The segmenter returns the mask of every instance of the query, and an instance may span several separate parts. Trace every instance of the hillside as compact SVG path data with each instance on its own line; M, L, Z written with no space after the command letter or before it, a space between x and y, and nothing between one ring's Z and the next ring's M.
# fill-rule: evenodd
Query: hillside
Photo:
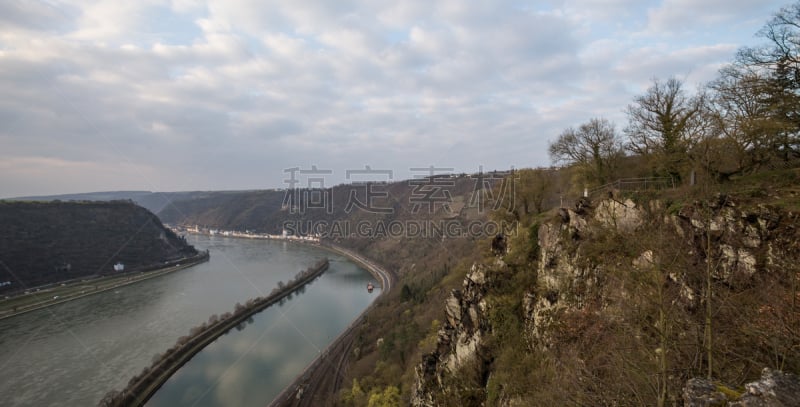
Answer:
M358 330L346 370L363 381L364 376L372 379L364 385L379 390L388 385L398 385L400 379L411 383L414 365L421 355L416 345L428 334L428 328L441 312L439 305L449 293L449 287L457 283L460 273L482 257L484 244L501 231L503 222L491 221L488 216L501 199L494 189L501 187L505 174L474 174L435 179L413 180L368 186L362 185L340 185L324 192L330 200L330 210L307 206L301 198L309 196L308 190L300 190L295 212L284 204L288 192L269 191L214 194L201 198L174 202L174 206L159 213L162 220L171 224L231 230L246 230L278 234L286 224L302 233L308 232L307 224L327 226L320 230L324 239L355 250L398 274L399 281L396 289L381 297ZM347 208L352 196L367 204L367 188L372 188L376 196L367 207ZM334 225L341 225L342 231L349 227L352 234L337 233ZM384 338L383 347L376 346L378 338ZM336 396L328 394L321 399L334 400ZM349 389L352 376L343 381ZM412 303L415 312L405 312ZM359 230L358 225L367 225Z
M104 202L108 201L129 200L139 205L156 214L168 207L174 202L178 201L198 198L206 196L210 194L224 194L228 192L211 192L197 191L175 192L127 191L107 191L103 192L96 192L54 195L32 196L9 198L5 200L12 201L36 201L40 202L59 201L100 201Z
M412 210L416 189L407 182L381 185L389 194L373 206L396 208L393 213L343 209L356 186L341 186L331 189L332 211L310 208L293 214L283 204L286 192L225 193L176 203L176 212L161 215L171 222L218 228L278 232L285 222L396 223L454 222L460 224L511 221L517 226L500 240L489 234L452 238L369 235L332 238L396 270L401 278L395 289L379 302L359 329L339 395L341 405L367 405L370 397L385 397L419 405L468 405L657 404L660 382L668 399L678 400L688 379L706 376L710 364L712 375L734 389L758 378L763 367L798 372L800 361L791 350L800 343L797 333L798 310L789 306L797 276L797 214L800 209L800 173L794 168L756 173L723 184L620 189L618 182L582 201L570 190L571 168L518 171L510 176L516 179L514 207L494 206L503 182L494 182L494 198L483 211L470 204L478 186L475 177L457 178L447 189L449 209L437 203L433 212ZM711 304L712 334L710 357L704 334L707 304ZM669 324L669 335L661 339L654 324ZM668 350L661 370L658 355L662 339ZM711 286L711 302L705 299Z
M118 262L125 264L125 272L196 254L196 250L182 239L164 227L157 217L145 209L127 201L101 202L22 202L0 201L0 260L3 266L0 270L0 281L9 283L0 288L4 292L17 292L28 288L82 277L113 273L113 266Z
M800 362L792 351L800 342L797 310L792 304L797 280L797 215L800 210L800 174L795 167L759 172L723 183L674 186L613 183L606 189L593 190L589 200L581 200L572 183L574 168L522 170L504 176L515 181L514 202L502 202L500 179L481 190L477 176L454 177L438 191L441 200L414 210L422 191L410 181L376 185L376 191L387 192L368 207L345 210L353 195L365 199L365 186L341 185L326 191L331 208L313 208L298 200L294 211L287 204L287 192L267 191L210 193L177 202L160 214L164 220L175 224L276 233L288 225L326 225L323 237L361 252L399 273L397 288L383 297L358 329L338 398L342 405L365 406L373 396L421 405L471 405L656 404L660 397L678 401L688 380L711 375L736 393L744 384L758 379L764 367L797 373ZM513 222L514 226L499 240L496 234L452 235L438 230L427 236L411 236L407 233L378 233L377 224L485 224ZM345 236L331 234L330 224L369 224L368 233ZM491 192L481 211L474 197ZM657 326L669 326L663 338ZM298 197L310 196L307 190L298 190ZM708 342L705 327L712 327ZM387 214L379 208L394 208Z
M611 191L601 198L584 201L577 207L549 211L522 221L521 228L531 231L511 238L506 250L490 254L474 264L461 283L440 306L444 314L440 327L431 328L432 338L416 368L411 403L418 406L507 405L670 405L690 402L684 387L708 376L706 396L724 406L746 393L744 384L762 379L775 385L771 369L797 373L800 369L797 348L800 344L799 239L800 171L793 169L760 174L723 186L656 191ZM744 405L796 405L798 379L790 374L786 382L796 387L787 393L764 392L767 400ZM785 403L769 403L776 397Z
M413 263L406 260L436 253L435 247L445 247L489 236L481 230L491 208L486 206L493 187L500 184L502 176L481 178L476 175L460 175L386 183L340 185L324 190L262 191L212 193L192 199L178 200L158 214L163 221L170 224L278 234L286 229L289 234L304 235L319 233L321 237L358 250L393 268L407 270ZM477 225L470 232L469 225Z

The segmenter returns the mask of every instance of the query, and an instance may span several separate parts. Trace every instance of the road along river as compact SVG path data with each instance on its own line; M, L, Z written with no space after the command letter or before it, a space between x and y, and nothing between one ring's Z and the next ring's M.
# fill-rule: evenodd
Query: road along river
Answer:
M107 390L123 388L127 381L151 363L152 356L172 346L178 338L212 315L231 311L237 302L268 294L280 281L286 281L321 258L330 257L330 269L291 299L253 316L251 322L222 336L180 369L156 394L147 405L266 405L380 293L378 288L370 294L365 289L367 282L377 283L369 273L345 258L316 247L284 242L189 235L188 240L200 250L209 248L212 260L192 268L89 297L0 321L0 403L4 406L95 405Z

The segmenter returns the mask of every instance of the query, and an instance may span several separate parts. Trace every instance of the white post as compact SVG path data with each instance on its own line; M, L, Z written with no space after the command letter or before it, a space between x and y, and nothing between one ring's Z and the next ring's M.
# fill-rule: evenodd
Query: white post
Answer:
M589 198L588 197L588 189L586 186L584 189L583 197Z

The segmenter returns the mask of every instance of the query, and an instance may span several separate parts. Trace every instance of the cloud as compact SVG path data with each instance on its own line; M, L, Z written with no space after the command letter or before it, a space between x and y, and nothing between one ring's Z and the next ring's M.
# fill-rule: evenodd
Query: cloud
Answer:
M598 115L623 121L622 108L655 77L684 76L693 84L707 80L776 8L743 1L710 6L675 0L654 4L629 1L554 0L531 7L513 1L467 2L461 0L384 2L363 1L150 0L122 5L112 1L41 3L10 1L0 6L0 92L0 140L8 171L0 175L0 196L106 189L211 189L282 187L283 168L316 164L335 170L333 183L343 181L346 168L378 163L400 172L416 166L439 165L457 167L457 171L475 171L480 164L490 168L548 165L547 142L565 128ZM719 27L752 27L746 35ZM709 32L707 36L678 34L688 32ZM87 178L93 171L104 173L103 177ZM35 156L37 172L28 171Z
M128 161L120 161L112 157L103 160L97 159L89 161L66 160L57 158L37 156L0 156L0 171L3 175L3 187L18 191L18 195L24 195L28 192L35 193L41 190L49 190L55 193L70 193L75 190L86 191L97 191L97 187L112 183L118 185L120 190L140 188L144 186L147 190L159 185L149 185L138 182L130 182L132 175L141 179L157 179L158 169ZM53 183L53 177L69 180L69 184L59 186Z
M714 26L730 23L737 29L758 27L766 21L764 10L777 11L786 2L774 0L709 0L700 2L691 0L664 0L661 4L650 9L647 14L649 30L657 32L680 33L684 34L713 31Z
M644 47L630 50L615 66L615 70L622 76L627 78L630 83L635 84L641 87L653 78L664 78L672 76L678 77L690 85L700 85L711 80L722 66L730 60L738 47L733 44L717 44L708 46L688 47L676 50L664 49L660 47Z

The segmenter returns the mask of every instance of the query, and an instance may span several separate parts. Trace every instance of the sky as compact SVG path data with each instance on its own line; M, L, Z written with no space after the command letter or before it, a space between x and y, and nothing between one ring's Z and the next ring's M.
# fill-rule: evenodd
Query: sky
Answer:
M786 2L765 0L627 0L475 1L438 0L369 1L349 0L165 0L109 1L3 0L0 4L0 197L119 190L173 191L287 188L294 167L298 187L321 182L326 186L357 180L402 180L432 172L474 173L480 170L551 166L546 146L563 130L598 116L613 121L619 131L626 126L625 107L657 78L678 77L692 89L714 78L720 68L731 61L739 47L762 43L754 34Z

